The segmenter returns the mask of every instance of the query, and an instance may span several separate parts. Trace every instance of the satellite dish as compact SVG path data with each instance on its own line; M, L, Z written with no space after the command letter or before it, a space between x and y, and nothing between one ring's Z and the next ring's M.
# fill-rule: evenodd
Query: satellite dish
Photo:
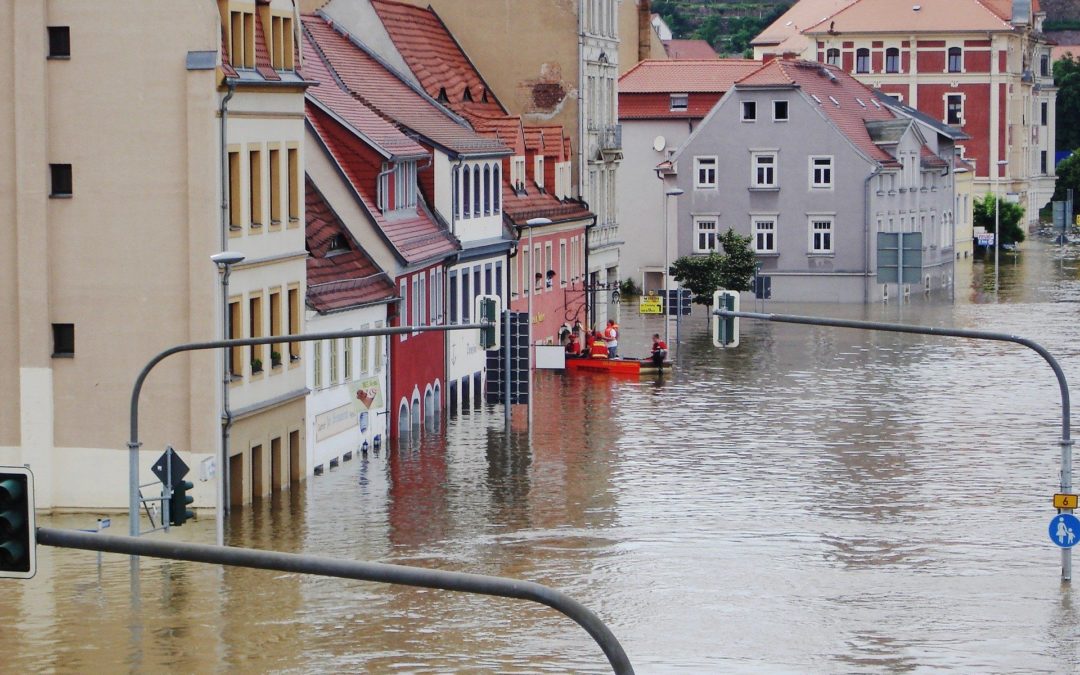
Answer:
M660 152L664 150L666 146L666 140L663 135L658 135L653 142L653 147L655 151Z

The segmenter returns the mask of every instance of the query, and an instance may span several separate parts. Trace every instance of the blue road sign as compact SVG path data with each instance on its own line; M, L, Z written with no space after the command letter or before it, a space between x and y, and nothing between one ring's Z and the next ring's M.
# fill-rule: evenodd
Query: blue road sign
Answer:
M1069 548L1077 544L1080 539L1080 519L1070 514L1058 514L1051 521L1049 527L1049 535L1051 540L1058 546L1064 548Z

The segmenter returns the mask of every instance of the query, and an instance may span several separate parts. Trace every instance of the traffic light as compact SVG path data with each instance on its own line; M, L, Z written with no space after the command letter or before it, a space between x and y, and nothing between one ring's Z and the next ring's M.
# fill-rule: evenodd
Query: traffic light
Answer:
M480 330L480 347L489 351L496 351L500 348L501 340L501 301L499 297L494 295L481 295L476 297L475 315L484 326Z
M36 574L36 536L33 485L33 477L29 469L14 467L0 467L0 578L13 578L28 579Z
M713 342L715 346L726 348L739 346L739 319L735 317L722 317L712 314L712 326ZM735 312L739 312L739 293L734 291L720 290L713 293L713 310L722 309Z
M186 494L187 490L193 489L194 485L191 481L179 480L173 487L172 495L169 506L169 518L171 526L182 526L186 520L196 517L194 512L186 508L195 501L193 497Z

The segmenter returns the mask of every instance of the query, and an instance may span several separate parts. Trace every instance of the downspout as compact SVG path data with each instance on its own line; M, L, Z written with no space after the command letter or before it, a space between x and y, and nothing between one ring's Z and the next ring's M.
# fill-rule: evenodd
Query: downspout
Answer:
M590 279L591 275L589 268L589 246L588 244L590 231L597 225L597 214L592 214L592 222L586 225L585 230L584 265L585 265L583 285L585 292L585 321L584 325L587 330L591 329L590 317L592 316L590 309L595 303L593 297L594 290L591 287ZM589 209L588 203L583 200L579 200L586 209Z
M229 400L229 390L231 382L231 374L228 367L229 351L223 361L222 382L221 456L218 471L219 488L217 492L218 498L219 522L223 522L223 515L227 513L229 444L230 431L233 423ZM221 101L219 108L220 128L220 156L221 168L220 187L222 196L221 209L221 251L227 250L228 233L230 226L229 218L230 208L230 195L228 173L227 133L228 103L235 94L236 82L226 79L228 91ZM227 338L227 329L229 322L228 281L230 270L227 265L222 275L222 324L223 338ZM223 532L219 531L218 538L223 540ZM218 545L223 545L224 541L218 541Z
M863 305L869 304L869 295L870 273L869 264L870 252L870 183L875 177L879 176L883 169L882 165L878 164L872 173L868 175L864 182L864 235L863 258L864 290Z

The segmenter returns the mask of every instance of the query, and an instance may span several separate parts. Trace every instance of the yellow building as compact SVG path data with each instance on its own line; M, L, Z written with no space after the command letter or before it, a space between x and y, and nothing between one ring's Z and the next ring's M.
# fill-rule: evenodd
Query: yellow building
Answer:
M77 0L2 0L0 22L9 35L0 56L0 157L0 264L0 464L28 464L35 473L38 508L124 507L129 498L129 406L136 375L154 355L176 344L220 339L223 334L264 336L302 330L305 269L302 158L304 80L297 69L296 10L291 0L164 3L134 0L88 3ZM241 504L303 477L304 382L299 345L235 349L226 386L222 355L210 350L170 356L150 373L139 400L140 483L153 482L149 464L171 444L192 468L196 506L216 505L216 477L229 468L230 501ZM225 332L222 277L209 256L224 250L243 253L244 261L233 266L227 290L231 329ZM220 467L226 394L231 422L227 466Z

